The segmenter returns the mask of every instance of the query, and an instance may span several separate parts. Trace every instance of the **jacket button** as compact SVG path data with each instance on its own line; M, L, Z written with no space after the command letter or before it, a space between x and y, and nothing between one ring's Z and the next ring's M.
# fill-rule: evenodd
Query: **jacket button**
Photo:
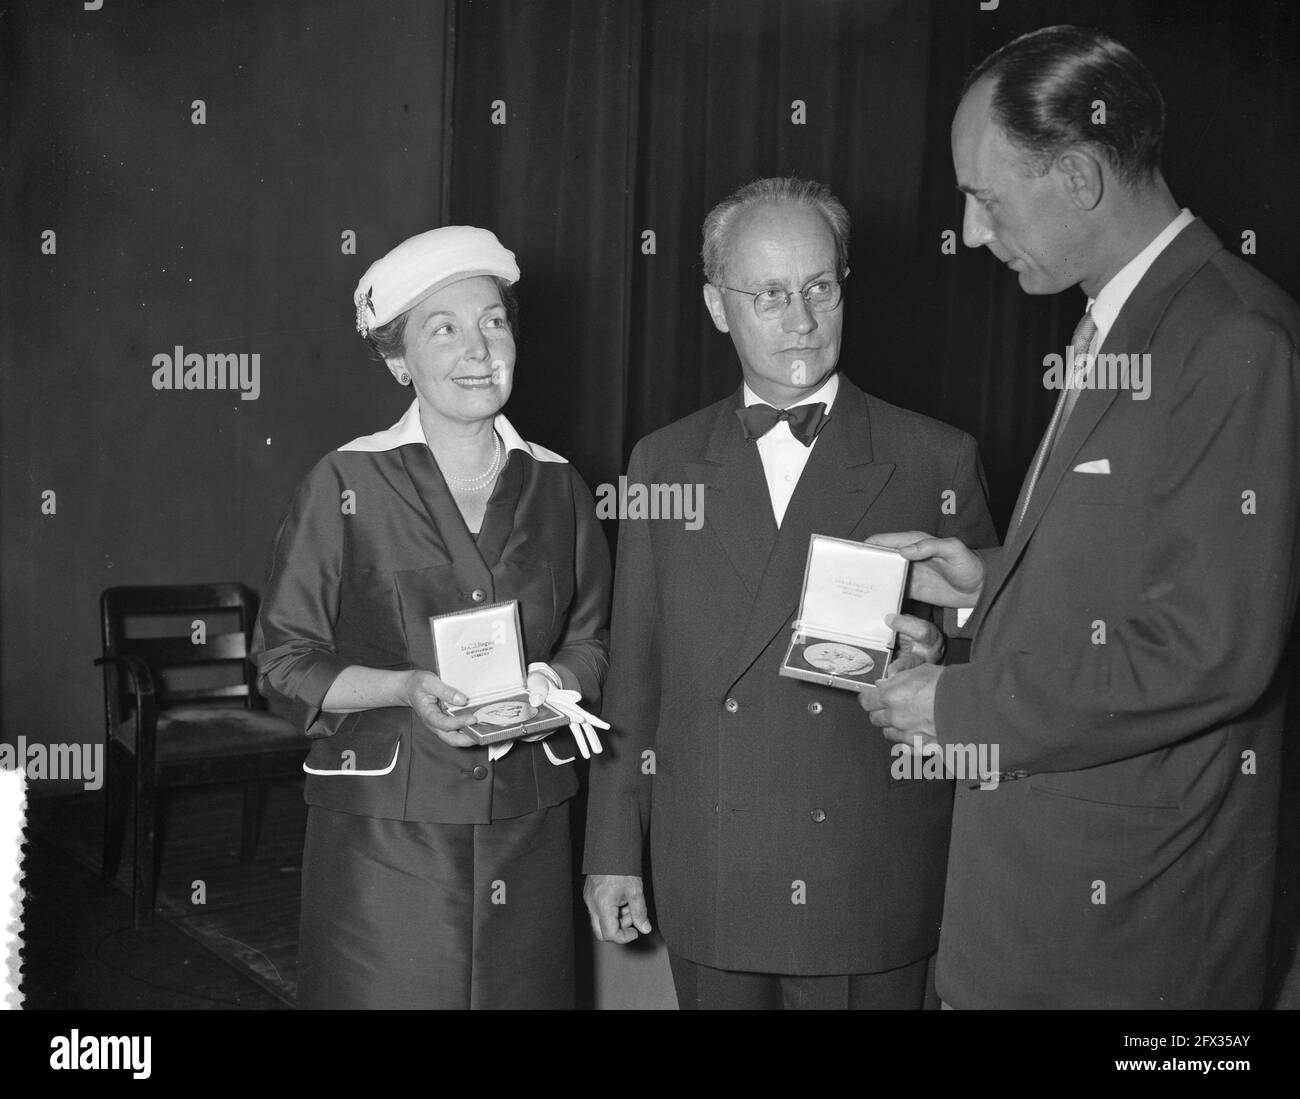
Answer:
M724 704L724 708L730 713L737 713L740 707L738 701L733 698L727 698Z
M814 701L808 704L807 709L810 714L817 715L823 712L823 706L820 702Z
M486 778L488 774L488 768L480 763L474 767L471 773L476 780L482 780Z
M476 589L471 592L471 599L477 603L482 603L486 598L486 592L482 589Z
M825 821L827 817L826 812L820 808L816 808L811 811L810 815L812 820L816 823L821 823Z

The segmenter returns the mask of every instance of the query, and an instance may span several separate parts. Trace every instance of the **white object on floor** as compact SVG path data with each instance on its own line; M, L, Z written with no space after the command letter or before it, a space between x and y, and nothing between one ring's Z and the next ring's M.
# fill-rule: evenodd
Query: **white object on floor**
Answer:
M23 771L0 768L0 1009L20 1009L22 1002L20 980L23 896L21 867L26 805L25 790L26 775Z

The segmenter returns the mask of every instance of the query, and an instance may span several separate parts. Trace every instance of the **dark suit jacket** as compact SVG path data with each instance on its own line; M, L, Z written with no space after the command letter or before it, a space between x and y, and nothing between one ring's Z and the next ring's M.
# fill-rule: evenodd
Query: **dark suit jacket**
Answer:
M1297 598L1298 433L1297 307L1195 221L1163 251L1124 305L1101 352L1150 353L1151 396L1134 401L1128 392L1084 390L1032 497L1025 521L989 560L970 664L945 669L937 691L936 726L942 741L987 741L1000 745L1001 768L1030 773L988 792L958 784L938 977L940 994L956 1007L1254 1007L1260 1000L1273 880L1283 702L1275 676ZM1075 471L1078 465L1108 459L1109 475Z
M737 420L740 392L641 440L630 459L628 482L703 484L703 528L689 531L680 521L640 520L621 523L605 717L613 726L605 756L593 761L585 862L587 873L642 874L643 833L650 829L655 897L660 926L670 949L691 960L719 968L792 974L868 973L912 962L935 949L951 803L950 782L891 777L889 745L867 720L855 693L778 676L800 595L811 533L861 539L875 532L906 529L936 530L983 546L994 540L975 443L960 431L869 397L842 377L835 405L807 463L778 533L759 455ZM944 491L955 491L955 515L944 512Z
M495 764L487 761L487 749L448 747L407 707L378 708L349 714L321 712L320 705L338 673L351 664L393 670L436 668L428 617L511 599L519 600L526 662L547 661L596 708L607 660L608 551L589 492L574 468L557 455L520 439L502 416L497 429L512 445L477 538L469 532L423 437L414 403L395 428L353 442L321 459L302 484L281 527L254 640L260 686L301 704L305 734L314 740L306 762L308 803L373 817L452 823L485 823L561 803L578 790L573 766L553 766L540 743L520 743Z

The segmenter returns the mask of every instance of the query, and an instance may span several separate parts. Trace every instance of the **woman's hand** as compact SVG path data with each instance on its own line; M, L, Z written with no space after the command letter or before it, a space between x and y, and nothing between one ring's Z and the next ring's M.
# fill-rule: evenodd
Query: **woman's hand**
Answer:
M603 750L594 727L609 730L609 725L580 707L581 696L578 691L564 688L560 673L548 663L536 662L529 665L527 684L530 705L539 706L545 703L561 715L570 719L569 727L582 757L588 759ZM547 746L546 751L553 764L572 763L572 757L560 761ZM535 736L523 738L528 741L544 740L555 730L548 730Z
M417 715L426 727L436 734L448 745L456 747L474 747L478 744L473 738L459 730L472 723L472 715L453 717L445 711L442 704L463 705L469 701L466 695L445 683L438 676L426 671L414 670L407 673L402 693L403 700Z
M549 669L549 665L541 664L532 664L527 676L526 685L530 705L537 707L543 704L552 689L559 686L558 682L552 680L551 675L555 675L558 681L558 675ZM546 667L546 672L542 671Z

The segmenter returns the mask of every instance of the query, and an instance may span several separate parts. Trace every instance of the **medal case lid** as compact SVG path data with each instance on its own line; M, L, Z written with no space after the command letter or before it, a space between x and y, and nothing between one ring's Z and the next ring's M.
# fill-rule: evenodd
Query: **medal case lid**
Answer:
M810 540L800 605L793 627L794 633L853 644L864 644L888 651L893 647L896 632L884 624L885 617L901 610L909 561L893 548L813 533Z
M445 682L469 696L468 706L476 706L526 690L526 675L522 637L517 600L509 600L476 608L430 617L435 659L435 673Z

